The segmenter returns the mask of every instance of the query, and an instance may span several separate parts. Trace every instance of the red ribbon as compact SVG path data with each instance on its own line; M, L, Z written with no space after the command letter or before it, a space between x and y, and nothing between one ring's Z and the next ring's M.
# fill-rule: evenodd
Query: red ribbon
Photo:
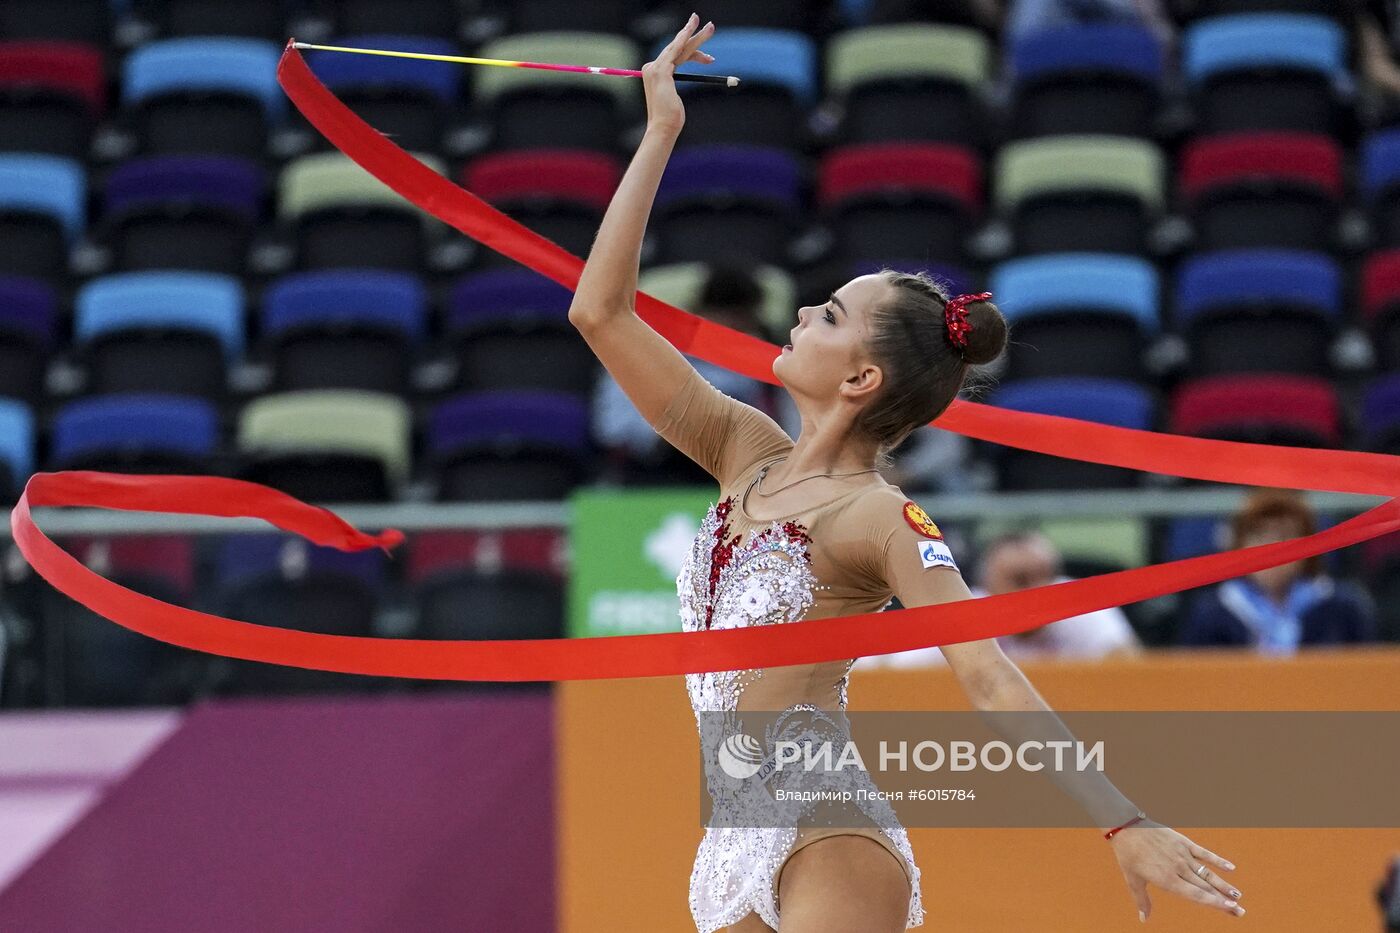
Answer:
M1400 531L1400 499L1395 498L1324 531L1296 539L1108 574L997 596L905 610L721 631L577 639L496 641L401 640L324 635L261 626L184 609L130 591L88 570L43 534L32 521L31 506L82 506L204 515L257 517L319 544L350 550L393 547L403 539L397 531L365 536L329 512L255 484L222 478L134 476L75 472L34 474L10 517L20 552L43 578L74 600L127 628L178 646L230 657L320 670L423 679L526 681L650 676L822 662L1008 635L1074 615L1198 587ZM1095 463L1217 482L1393 496L1400 491L1400 458L1372 453L1287 448L1157 434L1050 416L1009 411L958 400L934 423L940 428L1006 446ZM569 287L576 285L582 262L424 166L360 120L319 83L289 43L278 69L278 80L297 107L337 148L410 201L467 235ZM680 350L753 378L774 382L769 367L777 348L675 309L639 291L637 312Z

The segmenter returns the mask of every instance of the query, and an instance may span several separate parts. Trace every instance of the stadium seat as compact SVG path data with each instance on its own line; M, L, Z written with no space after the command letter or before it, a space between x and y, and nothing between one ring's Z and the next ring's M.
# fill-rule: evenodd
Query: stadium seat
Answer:
M280 180L278 216L291 233L302 270L363 267L371 256L376 267L407 272L423 272L430 246L442 224L419 210L345 156L337 152L305 155L286 164ZM440 174L445 174L445 165L435 156L417 155L418 160Z
M583 395L592 387L598 367L595 356L567 317L573 292L528 269L498 269L467 276L458 282L447 299L444 332L458 367L457 387L469 390L512 389L544 389Z
M999 387L988 401L996 407L1090 421L1141 430L1153 430L1156 404L1155 395L1143 387L1119 380L1084 377L1055 377L1009 382ZM1141 473L1123 468L1082 462L1006 447L993 450L999 477L999 488L1009 490L1032 490L1135 487L1139 484Z
M414 536L407 559L406 576L413 591L417 617L415 637L446 640L548 638L562 638L564 597L561 554L566 542L556 529L514 529L501 531L431 532Z
M1149 340L1160 332L1159 283L1155 267L1147 260L1125 255L1078 253L1042 255L1003 262L992 273L989 287L1016 337L1009 345L1005 381L1058 376L1086 376L1139 382L1149 378L1142 359Z
M17 497L23 485L34 471L35 453L35 431L32 412L28 405L16 399L0 398L0 497L6 502L13 502Z
M521 150L484 156L470 163L461 174L462 185L519 221L579 257L588 255L605 211L622 174L622 168L612 156L585 150ZM503 267L518 268L516 261L483 246L476 264L481 268Z
M1393 454L1400 454L1400 374L1390 374L1374 381L1367 388L1362 402L1361 415L1361 430L1366 449Z
M1098 134L1146 137L1153 135L1164 69L1164 52L1155 34L1139 25L1107 23L1048 28L1028 35L1010 44L1009 57L1014 78L1012 132L1017 138L1071 134Z
M1180 162L1179 190L1196 230L1195 247L1200 251L1257 247L1273 247L1328 251L1334 246L1336 222L1344 195L1342 151L1331 138L1302 134L1266 133L1230 135L1197 140L1187 146Z
M47 586L42 605L42 633L50 695L68 707L179 705L189 702L201 684L208 656L138 634L96 614ZM139 536L120 538L63 540L64 549L93 571L143 595L186 606L195 594L193 541L187 536Z
M795 158L783 150L746 146L695 146L676 152L665 169L655 201L656 262L744 260L777 264L785 263L789 241L795 233L801 207L800 199L801 169Z
M325 271L293 274L272 282L263 297L261 336L271 353L274 391L345 388L400 394L408 392L414 352L426 337L429 295L423 283L412 275L375 269Z
M432 411L426 444L438 486L437 499L448 501L503 501L556 500L564 497L583 480L589 448L586 401L572 394L544 391L503 391L462 394L440 404Z
M1317 16L1261 13L1223 16L1197 22L1186 29L1182 39L1182 71L1195 96L1198 113L1198 132L1208 134L1257 130L1286 130L1333 135L1338 129L1338 102L1346 81L1347 40L1345 31L1333 20Z
M156 35L163 38L209 36L229 36L281 42L286 41L288 20L295 7L296 0L240 0L236 4L223 0L133 0L132 9L140 19L154 29Z
M979 87L991 77L992 51L988 38L973 29L919 24L900 24L855 29L836 34L826 46L826 77L828 91L841 102L843 114L838 135L844 142L929 141L976 147L984 142L986 117Z
M1253 443L1308 447L1338 447L1341 441L1341 415L1336 388L1330 381L1315 377L1278 374L1240 374L1215 376L1185 381L1177 390L1170 404L1169 431L1174 433Z
M833 149L820 164L816 199L833 237L832 256L843 261L874 260L889 256L918 255L937 262L966 262L965 238L981 216L983 173L975 153L963 148L936 144L874 143Z
M413 151L434 152L441 148L443 129L453 118L462 68L452 63L378 56L311 51L306 62L320 80L369 125L391 137L402 148ZM329 45L440 55L460 54L456 42L419 36L372 34L339 37L330 41ZM316 132L317 145L329 150L330 142Z
M1382 248L1400 248L1400 130L1388 130L1368 136L1362 144L1360 154L1360 182L1364 199L1370 210L1375 246Z
M111 45L115 4L107 0L6 0L0 7L0 39L73 41L102 46Z
M88 390L93 393L148 392L199 396L216 400L224 394L227 368L241 357L244 347L244 299L241 282L237 278L210 273L171 271L148 271L97 277L79 290L75 300L74 337L88 371Z
M611 152L618 149L622 129L638 112L643 98L639 81L604 81L593 75L512 68L485 68L473 76L472 94L475 105L488 115L492 132L491 147L499 150L530 148L580 148ZM479 57L550 62L583 62L602 67L637 68L641 57L636 45L622 36L583 32L552 31L510 35L487 43L476 53Z
M57 295L55 290L45 282L16 276L0 275L0 397L35 402L43 393L47 361L56 341L58 320Z
M1361 305L1376 354L1376 367L1383 372L1400 371L1400 250L1390 250L1368 256L1361 272Z
M994 182L996 204L1010 218L1016 251L1022 254L1080 251L1094 252L1145 253L1150 226L1165 203L1164 161L1162 152L1149 142L1123 137L1099 136L1066 136L1022 141L1005 145L998 153Z
M67 273L69 251L83 232L86 215L86 178L82 165L72 160L56 156L36 154L0 154L0 272L56 281Z
M131 111L139 152L146 154L218 153L260 159L266 151L269 127L280 123L287 108L286 98L275 78L281 49L278 44L255 39L228 37L200 37L155 41L139 47L128 56L123 67L122 106Z
M337 34L381 34L394 33L452 39L456 38L464 5L458 0L397 0L391 5L378 0L313 0L314 7L328 18Z
M118 166L108 177L104 190L104 208L96 236L110 248L112 268L119 271L151 269L188 269L242 276L266 189L265 175L256 163L236 156L200 155L196 156L160 156L135 159Z
M638 288L643 292L684 310L693 312L711 268L705 263L675 263L650 267L640 272ZM785 335L796 323L797 294L796 283L791 275L781 267L769 265L748 268L762 291L761 303L758 313L761 323L771 335Z
M688 62L685 71L700 74L742 75L742 84L737 90L722 86L694 84L678 84L685 103L686 119L679 145L748 145L798 149L805 135L806 113L817 101L817 73L816 46L811 38L799 32L776 29L746 27L722 28L704 46L716 59L713 63ZM656 55L669 39L661 40L651 52Z
M82 160L87 156L94 126L105 114L107 92L102 50L88 44L65 42L0 42L0 150L49 154Z
M1341 323L1342 281L1339 266L1326 255L1294 250L1232 250L1193 256L1179 267L1175 291L1175 324L1186 338L1191 352L1190 369L1197 377L1244 372L1271 372L1323 376L1330 371L1329 348Z
M124 393L86 398L67 403L56 413L51 426L50 464L52 469L77 470L82 469L141 474L208 474L219 443L218 414L204 399L173 395Z
M220 544L216 564L216 587L220 611L229 617L256 624L327 635L371 638L384 582L384 559L373 551L351 553L314 545L300 538L281 534L244 534L226 536ZM214 661L211 688L220 695L296 694L364 689L382 680L362 676L219 658Z
M364 502L388 500L395 488L407 478L410 469L411 415L402 397L356 390L309 390L265 395L245 406L238 424L238 447L245 460L241 473L244 478L277 488L298 498L314 502Z
M1140 518L1068 518L1044 520L1038 528L1063 555L1065 574L1075 579L1144 566L1149 563L1149 535L1146 521Z

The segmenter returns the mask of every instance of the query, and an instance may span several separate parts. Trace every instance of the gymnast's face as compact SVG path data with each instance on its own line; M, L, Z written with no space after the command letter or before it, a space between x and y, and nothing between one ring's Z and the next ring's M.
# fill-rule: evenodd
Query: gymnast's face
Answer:
M881 371L870 359L867 347L871 312L892 296L892 287L882 276L871 274L854 279L837 289L828 301L820 305L802 307L798 311L798 323L791 333L791 342L773 361L773 373L796 399L805 398L822 401L834 398L862 406L878 387L882 376Z

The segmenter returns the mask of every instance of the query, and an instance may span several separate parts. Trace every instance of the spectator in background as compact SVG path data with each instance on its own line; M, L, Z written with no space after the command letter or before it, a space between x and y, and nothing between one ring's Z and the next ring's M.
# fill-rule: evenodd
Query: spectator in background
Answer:
M1336 582L1323 571L1320 554L1308 558L1227 580L1195 596L1189 607L1178 638L1187 646L1252 646L1265 653L1292 654L1299 646L1367 641L1376 638L1375 605L1368 592L1356 585ZM1316 529L1315 516L1299 492L1283 489L1266 489L1253 492L1232 521L1232 549L1261 545L1313 534Z
M1156 33L1164 46L1169 47L1174 37L1173 23L1166 12L1162 0L1013 0L1009 5L1005 34L1010 41L1016 41L1040 30L1062 26L1109 21L1139 22Z
M1110 607L1050 623L1028 631L999 637L998 642L1006 655L1014 660L1049 658L1084 660L1139 653L1143 647L1121 608ZM973 597L995 596L1072 580L1062 573L1062 558L1054 544L1039 531L1020 531L998 537L988 545L980 565L980 585L969 588ZM923 666L944 663L941 650L935 647L860 659L856 664L867 666Z
M1371 109L1370 121L1379 124L1394 124L1400 117L1400 67L1396 60L1396 52L1400 47L1400 38L1397 34L1397 4L1392 0L1367 0L1359 4L1353 22L1353 33L1359 68L1370 98L1366 105Z
M669 459L669 448L638 411L613 378L604 371L596 385L592 403L592 422L595 439L607 453L609 471L615 479L626 473L628 465L638 466L644 471ZM737 267L714 265L702 287L692 313L729 328L767 340L759 316L763 295L761 286L749 271ZM765 384L729 371L694 357L687 357L704 378L725 394L770 414L773 408L772 396ZM703 474L695 473L696 480L710 481Z

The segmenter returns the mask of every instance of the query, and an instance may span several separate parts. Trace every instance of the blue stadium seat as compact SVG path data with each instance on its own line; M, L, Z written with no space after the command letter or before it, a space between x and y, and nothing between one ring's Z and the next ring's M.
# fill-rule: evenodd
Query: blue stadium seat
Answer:
M95 279L80 289L75 300L75 338L89 365L89 390L98 393L129 392L159 392L216 398L223 393L227 367L241 357L244 349L244 297L239 279L214 273L173 271L147 271L118 274Z
M318 547L298 537L276 533L230 535L221 541L216 563L216 585L221 611L230 617L260 625L332 635L367 637L374 635L374 621L384 584L384 558L375 552L345 553L329 547ZM381 683L380 679L218 658L211 675L212 689L222 695L278 694L358 690Z
M438 484L438 499L449 501L496 501L562 499L583 479L589 447L587 402L574 394L544 391L500 391L463 394L441 403L432 411L426 443Z
M801 168L796 159L783 150L753 146L719 145L690 147L675 154L664 172L656 199L657 263L738 259L782 265L786 262L788 242L795 230L800 207Z
M1201 376L1243 372L1272 372L1323 376L1330 372L1329 344L1342 320L1342 277L1337 262L1322 254L1303 250L1225 250L1191 257L1179 268L1176 286L1175 321L1190 343L1192 373Z
M13 501L17 496L23 484L34 471L35 435L32 411L25 403L14 399L0 398L0 496L6 501Z
M218 152L257 158L265 153L268 126L282 122L288 103L275 78L281 50L277 44L260 40L228 37L197 37L152 42L135 50L125 61L122 84L122 105L133 110L139 150L146 153Z
M42 394L48 357L56 341L58 317L56 290L45 282L18 276L0 275L0 397L34 401Z
M83 167L76 161L52 155L0 153L0 272L56 280L66 274L68 251L84 230L86 212L86 181Z
M1146 137L1152 135L1164 68L1164 52L1156 35L1144 27L1129 24L1107 23L1050 28L1033 33L1012 43L1008 52L1014 83L1013 134L1022 137L1061 134L1104 134Z
M443 129L451 117L464 71L456 64L435 61L311 51L306 62L327 87L371 126L393 137L399 146L412 151L437 151L441 146ZM328 42L332 45L438 55L461 54L456 43L432 37L392 34L370 34L339 37ZM329 148L329 142L316 132L317 144Z
M1084 377L1055 377L1009 382L998 388L989 401L997 407L1097 422L1136 430L1153 430L1157 402L1154 393L1138 385L1118 380ZM1125 488L1137 486L1142 474L1122 468L1069 460L1011 448L998 448L993 451L999 477L999 488L1011 490L1036 490L1090 488Z
M267 179L260 165L241 157L216 155L146 157L127 161L113 170L105 185L101 238L112 251L112 268L123 271L146 269L189 269L240 276L245 270L247 253L266 193Z
M1347 69L1347 36L1342 27L1329 18L1309 15L1260 13L1216 17L1195 23L1183 35L1182 69L1184 76L1196 91L1199 108L1199 130L1206 133L1267 129L1285 129L1328 134L1336 130L1337 101L1352 90Z
M444 331L458 367L457 388L478 391L500 389L543 389L587 395L595 381L598 365L593 353L567 318L573 295L572 291L528 269L492 270L464 277L454 286L447 300Z
M1362 404L1360 426L1367 448L1393 454L1400 453L1400 375L1390 374L1377 379L1368 386Z
M778 29L745 27L721 28L704 49L715 57L714 63L687 63L685 70L697 74L742 75L741 90L695 84L679 84L686 101L686 131L681 141L708 144L745 144L797 148L804 134L806 112L815 104L818 94L817 49L812 39L802 33ZM653 57L667 42L661 40L652 50Z
M1007 380L1076 375L1135 381L1148 377L1142 358L1148 340L1160 331L1159 295L1160 285L1155 267L1146 260L1122 254L1072 253L1020 258L1003 263L993 271L989 287L1017 337L1008 348Z
M286 276L273 283L264 295L261 333L272 349L275 389L355 388L395 393L408 391L413 349L425 339L429 295L422 281L412 274L373 269L312 271Z
M1374 239L1378 247L1387 248L1400 247L1400 129L1392 129L1369 135L1361 145L1359 174L1361 191L1371 213Z
M52 424L51 463L55 469L88 469L132 473L206 473L219 443L218 415L212 405L201 399L171 395L131 393L92 397L71 402L58 411Z

